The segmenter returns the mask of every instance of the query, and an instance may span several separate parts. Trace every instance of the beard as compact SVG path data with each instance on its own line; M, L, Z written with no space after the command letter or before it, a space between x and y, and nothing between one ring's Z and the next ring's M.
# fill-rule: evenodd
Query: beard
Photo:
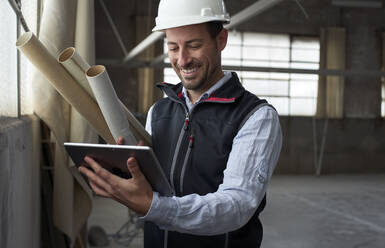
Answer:
M181 81L183 86L188 90L198 91L207 87L208 86L206 85L211 83L209 79L214 74L215 68L208 68L207 65L201 63L197 61L192 61L191 63L186 66L182 67L178 65L173 65L175 71ZM188 76L183 75L182 69L183 70L192 70L195 69L199 72L197 74L190 77Z

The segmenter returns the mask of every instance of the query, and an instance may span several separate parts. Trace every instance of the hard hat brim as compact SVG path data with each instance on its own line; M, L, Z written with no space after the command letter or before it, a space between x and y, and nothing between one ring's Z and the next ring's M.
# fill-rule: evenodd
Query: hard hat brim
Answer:
M159 22L158 18L156 18L157 25L152 29L153 32L158 31L163 31L167 29L185 26L204 23L217 21L226 24L230 23L230 17L203 17L203 19L200 15L199 17L193 16L191 16L187 18L174 18L166 23L169 23L166 25L162 25L158 24ZM165 24L164 19L163 22Z

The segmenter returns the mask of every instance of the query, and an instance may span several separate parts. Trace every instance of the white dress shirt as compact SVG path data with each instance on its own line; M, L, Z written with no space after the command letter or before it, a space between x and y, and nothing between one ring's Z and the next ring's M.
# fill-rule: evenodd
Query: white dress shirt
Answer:
M148 212L140 221L150 221L156 224L162 229L198 235L213 235L226 233L240 228L248 222L255 212L264 196L269 182L277 162L280 153L282 142L282 135L278 115L274 109L267 105L260 108L247 120L234 139L232 147L224 174L223 182L216 192L204 195L192 194L181 197L164 197L154 192L151 206ZM225 76L206 92L201 97L197 102L204 100L231 78L231 72L225 72ZM152 106L147 116L146 129L151 135L151 126ZM190 112L195 105L189 99L183 87L183 93Z

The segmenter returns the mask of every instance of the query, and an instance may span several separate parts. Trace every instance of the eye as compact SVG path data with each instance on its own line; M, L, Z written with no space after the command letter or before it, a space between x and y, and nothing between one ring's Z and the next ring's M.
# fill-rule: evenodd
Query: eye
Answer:
M177 51L178 47L176 46L170 46L169 45L168 50L172 52Z
M194 49L198 49L203 45L201 43L192 43L188 46L191 48Z

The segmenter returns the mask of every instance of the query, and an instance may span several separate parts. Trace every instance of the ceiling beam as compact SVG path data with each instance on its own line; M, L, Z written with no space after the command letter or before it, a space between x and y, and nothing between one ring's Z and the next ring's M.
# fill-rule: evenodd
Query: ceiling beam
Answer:
M231 66L223 65L222 68L223 70L232 71L247 71L254 72L277 73L281 73L304 74L310 74L324 76L339 76L343 77L350 76L360 76L385 77L385 71L373 70L346 70L324 69L303 69L289 68L267 67L245 66ZM117 60L105 59L98 59L96 64L101 64L119 66L129 69L142 68L171 68L171 63L164 63L163 60L159 63L153 63L153 61L140 61L136 60L132 63L126 64L119 63ZM164 55L160 55L157 60L161 60L159 59Z
M263 12L284 0L259 0L253 4L238 13L231 18L230 24L225 25L225 28L230 29L235 27L255 16ZM129 62L131 60L146 49L151 45L160 39L164 38L164 32L153 32L146 38L128 53L124 58L122 62L125 63Z
M231 22L229 24L225 25L225 28L230 29L235 27L239 25L257 15L260 14L270 8L283 1L284 0L259 0L253 4L243 10L239 12L231 18Z
M383 5L382 1L376 0L332 0L332 5L334 6L343 7L347 7L366 8L382 8Z

